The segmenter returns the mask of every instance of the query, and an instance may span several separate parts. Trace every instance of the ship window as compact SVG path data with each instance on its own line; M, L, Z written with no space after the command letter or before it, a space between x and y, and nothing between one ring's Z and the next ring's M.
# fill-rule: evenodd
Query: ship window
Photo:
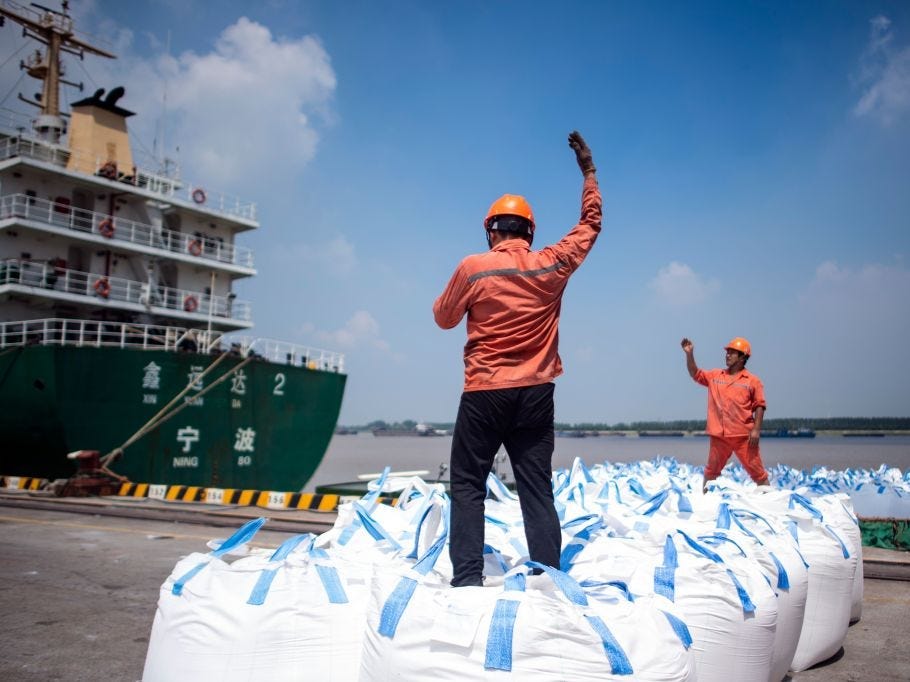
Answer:
M37 193L33 190L26 190L25 194L28 198L28 205L34 205L37 197Z

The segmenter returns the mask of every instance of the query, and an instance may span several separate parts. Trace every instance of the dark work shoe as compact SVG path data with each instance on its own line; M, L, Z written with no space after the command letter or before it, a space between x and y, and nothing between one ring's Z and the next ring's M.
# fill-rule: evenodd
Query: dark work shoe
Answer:
M482 577L478 579L462 579L457 582L454 578L449 584L453 587L483 587L483 579Z

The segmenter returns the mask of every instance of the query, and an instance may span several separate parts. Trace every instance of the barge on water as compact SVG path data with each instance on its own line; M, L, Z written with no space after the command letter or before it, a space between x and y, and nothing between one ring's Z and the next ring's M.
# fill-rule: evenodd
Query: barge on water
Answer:
M815 438L817 433L813 430L808 428L800 428L798 429L789 429L761 430L761 438Z

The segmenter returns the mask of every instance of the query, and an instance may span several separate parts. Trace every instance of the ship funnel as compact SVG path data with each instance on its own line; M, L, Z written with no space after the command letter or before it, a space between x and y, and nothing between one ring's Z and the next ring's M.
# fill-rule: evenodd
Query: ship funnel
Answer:
M133 159L129 142L126 119L134 113L122 108L117 102L126 93L122 85L111 89L105 97L105 89L97 89L93 95L72 104L69 143L72 152L67 168L90 174L99 174L112 179L132 175L134 171Z

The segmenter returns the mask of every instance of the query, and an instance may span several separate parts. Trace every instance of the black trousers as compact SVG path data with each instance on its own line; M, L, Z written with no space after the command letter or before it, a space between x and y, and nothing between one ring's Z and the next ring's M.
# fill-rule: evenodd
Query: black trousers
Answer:
M486 495L486 481L499 447L505 445L515 477L530 558L546 565L558 567L561 545L561 530L554 503L551 481L554 444L554 383L526 387L466 392L462 394L454 431L450 463L451 519L449 549L454 571L452 586L482 585L484 532L484 502Z

